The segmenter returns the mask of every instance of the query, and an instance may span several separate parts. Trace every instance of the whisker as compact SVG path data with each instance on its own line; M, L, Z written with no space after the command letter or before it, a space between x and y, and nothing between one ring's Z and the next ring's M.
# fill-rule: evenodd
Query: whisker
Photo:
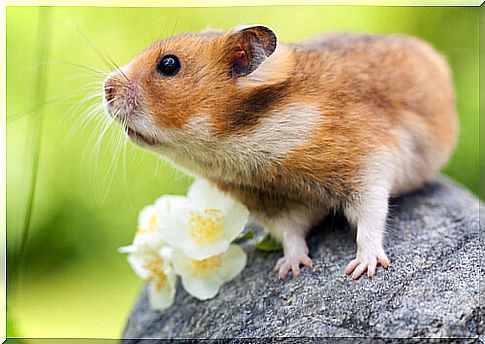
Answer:
M106 115L100 112L92 116L92 118L89 122L91 123L94 122L94 127L87 141L88 142L92 142L97 137L103 126L103 125L108 119ZM91 144L86 144L83 150L81 161L82 160L83 164L86 164L86 160L88 155L88 149L91 149L89 157L90 156L92 160L95 147ZM97 171L96 160L94 161L95 168L89 170L93 172L90 175L90 181L91 185L94 185L94 171Z
M170 36L174 36L173 35L179 22L179 20L181 15L182 14L178 13L175 24L170 35Z
M76 122L71 128L67 136L70 140L74 135L75 133L79 131L81 135L82 135L89 124L97 117L102 116L104 117L103 111L104 107L102 103L95 103L90 105L81 120L76 121Z
M116 116L119 114L119 110L115 115L110 118L109 118L102 131L98 139L95 144L95 148L98 147L98 149L100 144L103 139L103 135L104 136L111 125L115 120Z
M96 133L102 128L102 132L98 137L95 144L92 147L92 152L94 156L94 171L98 171L99 167L101 147L101 142L103 141L104 137L111 125L115 120L119 113L119 109L110 119L107 115L100 121L99 120L96 130L93 132ZM105 185L105 192L100 195L102 197L98 200L103 203L106 199L106 198L110 185L102 184ZM108 143L112 142L111 137L109 141L108 139ZM91 183L95 182L91 177ZM109 169L106 173L107 174L109 173Z
M97 93L88 94L80 100L68 108L66 115L63 119L67 119L70 116L76 117L80 111L80 109L94 100L98 99L95 103L90 105L87 109L87 114L84 114L81 121L76 121L79 123L83 123L89 116L94 109L102 105L102 103L98 100L102 97L101 93L97 92Z
M115 67L118 72L128 81L130 80L118 65L119 64L115 63L113 59L111 59L107 54L107 57L110 61Z
M62 65L75 67L92 72L93 74L105 77L105 76L109 75L109 72L103 71L105 70L95 68L91 66L88 66L76 63L68 62L56 61L50 60L52 61L44 61L36 63L32 65L28 68L26 69L27 71L39 68L40 67L47 65Z
M103 200L104 201L107 195L108 191L112 184L115 177L115 168L118 163L121 152L120 149L122 143L124 139L122 132L117 130L112 134L116 135L115 145L114 150L115 152L112 157L103 181L103 185L107 185L107 189L104 195ZM125 127L125 119L121 119L121 123L123 128ZM110 142L114 142L111 135Z
M7 117L7 124L17 120L27 115L34 113L38 113L42 114L51 109L59 105L62 105L67 103L71 100L77 97L82 90L86 90L90 88L94 90L94 86L95 82L90 83L92 84L87 84L82 86L77 89L70 92L66 93L59 97L49 100L38 106L28 110L18 112ZM99 87L96 87L96 91L99 90ZM73 104L76 105L77 103Z
M61 17L61 19L78 33L88 45L103 62L106 66L110 68L119 69L117 66L112 64L109 58L102 54L101 52L83 32L74 24L66 19Z

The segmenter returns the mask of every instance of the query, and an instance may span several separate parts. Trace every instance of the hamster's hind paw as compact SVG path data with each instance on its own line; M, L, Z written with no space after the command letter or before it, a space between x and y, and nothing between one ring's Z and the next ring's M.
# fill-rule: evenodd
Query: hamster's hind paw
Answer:
M294 277L298 276L300 273L300 266L302 265L312 269L313 263L311 259L307 254L302 252L301 254L288 256L286 255L278 260L275 266L274 271L278 272L280 280L286 278L287 274L291 270Z
M376 254L360 254L358 253L356 258L351 261L346 267L345 272L348 275L352 273L352 279L356 280L367 270L367 276L370 278L375 274L377 265L378 264L387 269L389 265L389 260L384 252Z

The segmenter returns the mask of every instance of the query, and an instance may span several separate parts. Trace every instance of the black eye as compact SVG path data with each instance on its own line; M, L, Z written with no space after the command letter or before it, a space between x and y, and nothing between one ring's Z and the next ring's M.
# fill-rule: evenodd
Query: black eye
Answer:
M162 74L166 76L173 76L179 71L180 67L180 62L176 55L166 55L161 58L161 59L157 67L158 71Z

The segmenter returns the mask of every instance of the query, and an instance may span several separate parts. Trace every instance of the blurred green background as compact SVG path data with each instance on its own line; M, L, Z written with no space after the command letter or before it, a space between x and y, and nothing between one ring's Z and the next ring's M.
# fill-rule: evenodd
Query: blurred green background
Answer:
M321 32L342 30L382 33L408 33L429 41L448 58L454 73L461 127L460 139L455 154L444 172L478 194L478 109L479 89L478 80L479 42L478 8L450 7L369 7L365 6L271 7L179 8L21 7L7 8L7 187L8 283L8 336L39 337L119 337L129 311L141 284L116 248L131 242L139 210L164 193L180 194L185 192L191 180L157 157L119 140L120 132L116 126L109 127L103 140L99 141L104 116L81 126L91 105L99 104L102 76L88 69L110 70L99 55L108 56L121 66L154 40L182 31L197 31L209 27L226 29L239 24L260 23L274 28L282 41L295 42ZM29 224L28 234L22 235L26 220ZM82 100L93 94L93 99Z

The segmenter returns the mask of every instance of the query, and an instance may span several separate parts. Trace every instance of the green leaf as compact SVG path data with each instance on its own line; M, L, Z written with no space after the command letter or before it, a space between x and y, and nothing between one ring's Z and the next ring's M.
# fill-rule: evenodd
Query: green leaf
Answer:
M268 233L256 244L256 248L264 252L275 252L282 251L283 249L282 245L278 240Z
M236 243L240 243L248 240L253 238L254 237L254 233L253 230L249 229L238 236L233 242Z

